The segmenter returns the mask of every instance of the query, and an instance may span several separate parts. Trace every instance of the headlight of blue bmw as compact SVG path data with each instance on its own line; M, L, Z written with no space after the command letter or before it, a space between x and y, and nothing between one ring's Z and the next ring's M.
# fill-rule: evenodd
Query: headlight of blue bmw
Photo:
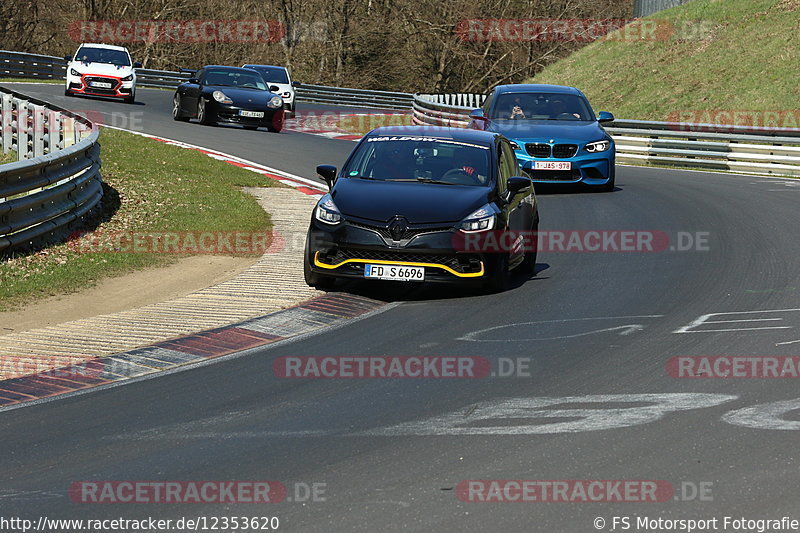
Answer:
M519 144L517 142L513 141L510 140L509 142L513 150L519 150L520 148Z
M267 106L271 108L278 108L282 106L283 106L283 99L279 96L275 95L277 96L274 96L268 101Z
M326 224L333 225L338 224L342 219L341 213L336 206L331 197L330 194L325 194L319 201L315 209L315 218L319 221Z
M212 93L213 98L217 101L217 102L225 104L233 104L233 101L225 95L226 94L221 91L217 90Z
M491 230L495 227L497 210L490 204L487 204L471 214L459 223L459 229L466 232L475 232Z
M70 75L75 76L81 76L81 75L78 71L73 68L70 68Z
M607 151L610 147L611 143L607 140L600 140L602 141L597 141L589 143L585 146L586 151L590 153L595 153Z

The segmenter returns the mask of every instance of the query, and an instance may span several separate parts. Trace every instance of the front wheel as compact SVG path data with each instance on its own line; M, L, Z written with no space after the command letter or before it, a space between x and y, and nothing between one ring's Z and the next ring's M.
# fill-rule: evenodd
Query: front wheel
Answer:
M532 229L532 238L529 244L524 245L528 248L525 252L524 258L520 266L520 271L529 275L535 275L538 247L538 231L539 221L537 217Z
M134 104L135 102L135 93L133 93L129 96L124 98L123 101L127 104Z
M282 108L274 113L271 121L267 125L267 129L271 132L276 133L281 131L283 127L285 111Z
M64 94L67 97L73 97L74 95L69 89L65 89Z
M491 293L498 293L503 292L509 288L511 276L509 269L509 258L508 254L501 254L494 262L492 270L490 272L490 276L484 283L484 289Z
M199 122L204 125L209 125L213 123L210 118L207 110L207 106L205 100L201 97L198 101L197 117Z

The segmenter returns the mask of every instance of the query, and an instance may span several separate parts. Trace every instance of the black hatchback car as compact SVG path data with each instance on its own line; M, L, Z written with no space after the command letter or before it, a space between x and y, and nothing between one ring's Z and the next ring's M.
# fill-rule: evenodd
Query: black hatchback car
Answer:
M187 121L191 118L195 118L202 124L214 124L221 122L241 125L248 129L255 129L262 126L273 132L281 131L284 120L284 103L282 98L272 92L258 72L243 68L210 65L202 68L191 78L177 88L173 98L173 119L177 121Z
M304 273L307 284L320 288L328 288L335 278L380 279L407 282L474 282L496 291L507 288L512 268L534 273L536 261L535 233L538 229L539 217L531 180L520 169L509 141L499 133L463 129L413 126L376 128L363 138L350 155L341 171L330 165L319 165L316 170L328 184L330 192L322 197L314 208L306 242ZM527 246L522 246L523 236L528 236Z

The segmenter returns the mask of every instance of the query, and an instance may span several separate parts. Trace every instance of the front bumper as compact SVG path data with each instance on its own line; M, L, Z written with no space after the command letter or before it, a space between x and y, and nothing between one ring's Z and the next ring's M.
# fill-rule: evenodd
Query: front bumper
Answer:
M326 227L314 220L311 225L306 242L308 251L307 258L311 271L333 277L364 279L364 265L371 264L425 267L425 281L466 283L485 280L492 270L495 258L487 257L495 254L465 253L453 248L456 231L453 227L414 226L409 230L415 235L400 242L404 245L388 245L391 239L378 225L368 229L362 222L345 221L336 226Z
M534 183L550 184L583 183L590 186L600 186L605 185L614 179L615 157L613 145L608 151L600 153L586 153L581 150L576 156L569 158L539 158L529 155L524 148L515 152L518 161L522 166L526 161L537 162L562 162L569 161L571 165L571 170L526 170L527 175L531 178Z
M265 126L269 124L273 124L276 118L276 114L284 112L283 108L251 108L232 105L221 104L212 99L206 104L206 108L211 117L214 121L235 124ZM264 112L264 117L248 117L240 115L240 111L249 111Z
M80 76L73 76L67 72L66 83L66 90L76 95L98 96L116 98L127 98L134 94L136 81L135 75L132 80L124 81L118 77L103 75L83 74ZM91 86L96 83L101 83L110 84L112 87L101 87Z

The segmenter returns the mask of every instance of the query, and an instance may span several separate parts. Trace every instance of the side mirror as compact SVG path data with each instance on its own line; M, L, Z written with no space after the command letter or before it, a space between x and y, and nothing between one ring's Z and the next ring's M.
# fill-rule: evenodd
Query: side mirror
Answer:
M523 192L525 192L532 186L532 182L530 178L522 176L513 176L508 179L507 186L507 190L501 196L506 203L510 203L514 197Z
M65 61L70 62L73 60L73 56L71 55L65 55L64 57Z
M598 122L603 123L609 122L613 122L615 119L612 113L603 111L601 111L598 115Z
M469 118L475 120L487 120L484 113L482 109L476 109L472 111L471 111L469 115Z
M301 83L297 81L293 81L291 84L292 87L297 88L302 86L302 84Z
M276 92L280 91L280 88L278 86L274 85L270 85L269 88L270 91L272 92Z
M316 170L317 174L321 176L328 186L331 190L336 180L337 168L332 165L317 165Z
M135 69L142 68L142 63L140 62L134 62L133 64L133 68Z
M195 78L189 78L187 81L192 84L200 84L199 79Z

